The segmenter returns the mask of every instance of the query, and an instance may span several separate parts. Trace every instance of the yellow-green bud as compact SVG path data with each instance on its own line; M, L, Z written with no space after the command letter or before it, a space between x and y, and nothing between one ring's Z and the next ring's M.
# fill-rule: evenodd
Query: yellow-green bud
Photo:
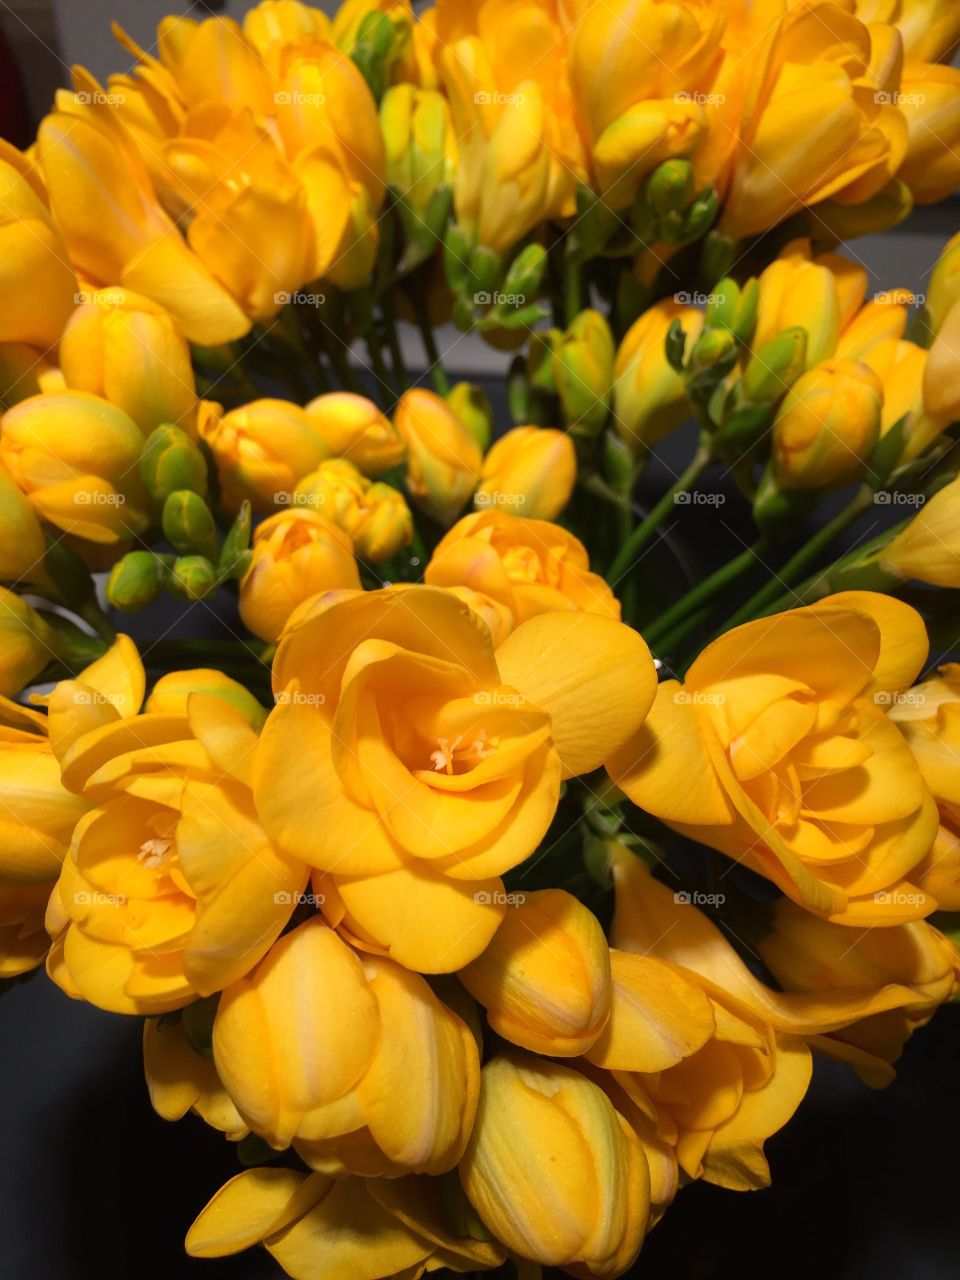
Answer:
M705 329L694 346L689 361L690 370L694 373L699 373L730 361L735 355L737 349L736 340L732 332L725 328Z
M695 178L693 166L688 160L672 159L663 162L653 172L647 182L646 197L654 213L661 217L672 212L678 212L687 208L693 198L695 186Z
M489 445L492 433L493 419L493 411L488 398L479 386L464 381L456 384L447 396L448 405L478 443L481 449L485 451Z
M203 454L185 431L171 424L165 424L155 429L144 444L140 460L140 473L145 487L150 495L159 502L164 502L169 494L177 490L190 490L199 494L206 493L207 467Z
M161 581L161 563L153 553L148 551L134 551L127 554L113 566L106 587L107 599L112 606L123 611L139 610L149 604L157 595Z
M807 346L807 333L803 328L795 327L783 331L752 354L742 378L742 388L745 400L755 404L772 403L781 399L805 369Z
M568 426L593 436L602 429L608 417L612 392L616 349L612 333L606 319L598 312L588 308L579 314L559 341L555 343L551 366L554 385Z
M504 284L504 293L526 300L532 300L540 288L547 264L547 251L541 244L533 243L526 246L514 259L507 271Z
M219 555L219 542L214 519L205 501L197 494L189 490L180 490L170 494L165 501L162 514L162 528L165 536L177 552L201 554L211 560L216 560Z
M729 330L741 344L750 343L756 324L759 300L759 281L753 277L741 288L731 277L726 277L716 285L712 291L706 310L706 323L708 328L724 328Z
M217 574L213 564L203 556L195 555L178 557L173 566L170 578L170 588L173 594L190 601L197 601L210 594L217 582Z

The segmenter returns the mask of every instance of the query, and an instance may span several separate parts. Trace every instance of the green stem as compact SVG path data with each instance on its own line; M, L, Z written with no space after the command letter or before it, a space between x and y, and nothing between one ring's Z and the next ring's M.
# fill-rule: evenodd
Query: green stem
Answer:
M757 565L767 546L767 539L761 538L697 585L656 619L644 633L646 641L655 646L666 636L671 636L673 631L693 612L699 612L703 605L713 602L715 596Z
M394 382L399 388L401 394L409 388L410 382L409 376L404 359L398 333L395 312L391 295L388 290L381 298L381 307L384 324L384 328L394 372Z
M720 632L726 631L764 612L767 606L775 600L807 569L814 563L832 540L858 519L873 504L873 490L868 486L863 486L849 504L810 539L778 572L775 578L762 588L722 625Z
M571 325L582 309L582 278L581 265L577 258L571 256L565 261L564 270L565 318L567 326Z
M417 321L429 365L429 372L433 381L435 390L440 396L445 397L449 394L450 386L447 376L442 366L440 355L435 340L433 330L426 307L422 302L418 302L416 306Z
M669 654L692 632L705 623L710 617L713 611L713 605L705 605L698 609L688 616L680 623L666 633L651 646L658 657Z
M379 394L378 398L385 402L384 406L389 413L397 398L396 390L384 360L380 342L380 336L375 327L366 335L366 344L374 375L379 385Z
M606 575L607 581L613 586L631 570L641 552L673 509L676 495L691 488L713 460L712 446L708 438L703 436L692 461L675 483L662 497L645 518L633 530L616 555Z
M100 638L112 644L116 640L117 632L107 617L100 608L95 598L91 598L77 608L76 613L92 627Z

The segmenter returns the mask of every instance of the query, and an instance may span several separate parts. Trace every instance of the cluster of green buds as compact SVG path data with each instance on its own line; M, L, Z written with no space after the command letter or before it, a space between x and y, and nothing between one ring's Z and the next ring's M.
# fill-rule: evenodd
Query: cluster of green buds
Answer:
M508 382L508 395L511 413L516 424L556 425L563 423L576 440L593 441L601 434L609 419L614 377L615 343L608 321L597 310L587 309L580 312L566 330L552 328L531 334L527 354L515 357Z
M530 243L520 250L506 269L500 256L484 246L475 243L459 224L452 223L447 230L444 242L444 266L447 283L453 295L452 319L462 333L477 329L493 345L502 349L514 349L523 343L529 330L547 314L537 300L547 267L547 250L538 243Z
M248 567L252 517L249 503L245 501L222 543L214 516L207 502L208 467L202 450L184 430L169 423L157 427L146 440L140 459L141 482L159 510L162 532L173 553L133 550L115 564L107 583L107 597L112 606L127 611L143 608L163 591L192 602L204 598L230 579L239 579Z
M457 153L453 124L447 99L438 91L419 88L403 82L388 89L381 102L380 119L385 144L387 184L393 193L405 236L405 245L397 269L400 274L405 274L430 258L439 246L448 222L453 198L453 182Z
M397 6L389 14L379 9L368 10L356 23L351 23L337 33L337 44L352 60L363 76L375 100L380 102L399 62L404 58L412 42L413 32L410 19L401 7Z

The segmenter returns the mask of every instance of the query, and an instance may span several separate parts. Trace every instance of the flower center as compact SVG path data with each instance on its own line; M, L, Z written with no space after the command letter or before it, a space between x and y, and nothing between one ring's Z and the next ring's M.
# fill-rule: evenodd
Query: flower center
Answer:
M485 730L481 729L474 737L467 741L464 733L452 738L438 737L439 747L430 754L435 771L452 775L458 765L469 769L496 752L496 745L489 740Z
M162 866L167 860L172 844L172 840L165 838L152 838L145 840L141 845L137 857L145 866L152 868Z

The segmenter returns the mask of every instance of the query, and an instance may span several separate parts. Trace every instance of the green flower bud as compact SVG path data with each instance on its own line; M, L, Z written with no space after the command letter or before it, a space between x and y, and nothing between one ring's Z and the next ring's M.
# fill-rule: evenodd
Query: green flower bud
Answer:
M134 551L127 554L113 566L106 587L107 599L112 606L123 611L131 611L143 608L155 598L161 585L161 561L150 551Z
M213 564L203 556L195 555L187 555L177 559L172 568L169 585L172 593L187 601L197 601L210 594L217 585L217 573Z
M696 374L706 370L712 370L725 365L728 372L737 356L737 345L733 333L725 328L705 329L695 344L690 356L689 367L690 371Z
M452 223L448 226L444 239L444 267L447 283L454 296L468 292L471 280L470 261L474 243L472 238L458 223Z
M447 395L447 402L454 413L478 443L481 449L485 451L489 445L492 433L493 419L493 411L488 398L479 386L466 382L458 382Z
M493 293L500 275L502 265L500 256L493 251L482 245L478 245L472 249L469 259L470 275L473 285L473 293Z
M514 259L507 271L504 284L504 293L532 300L541 286L547 263L547 251L541 244L533 243L526 246Z
M156 501L163 503L169 494L177 490L188 490L204 495L207 485L207 466L203 454L185 431L171 424L156 427L144 444L140 459L140 473L145 488Z
M224 540L218 563L218 574L222 579L243 577L250 558L250 545L252 529L252 509L249 500L244 500L234 521Z
M759 301L759 281L753 277L741 288L731 277L725 277L712 290L705 314L707 328L724 328L730 331L741 344L748 344L755 328Z
M614 339L606 320L599 312L589 309L579 314L555 347L552 360L553 381L568 425L586 434L595 435L602 429L608 417L612 393L615 353Z
M706 284L710 286L728 274L735 259L736 245L732 238L716 230L712 230L705 237L701 251L701 274Z
M219 555L219 541L213 516L204 500L198 495L188 490L181 490L170 494L164 505L162 515L162 525L165 537L178 552L199 554L215 561Z
M646 185L646 198L651 208L658 217L662 217L670 213L685 210L693 198L695 187L695 178L693 166L688 160L678 159L670 159L660 164L651 175Z
M753 404L774 403L782 398L805 369L807 346L807 334L805 328L795 327L783 331L752 354L742 378L742 388L744 399Z

